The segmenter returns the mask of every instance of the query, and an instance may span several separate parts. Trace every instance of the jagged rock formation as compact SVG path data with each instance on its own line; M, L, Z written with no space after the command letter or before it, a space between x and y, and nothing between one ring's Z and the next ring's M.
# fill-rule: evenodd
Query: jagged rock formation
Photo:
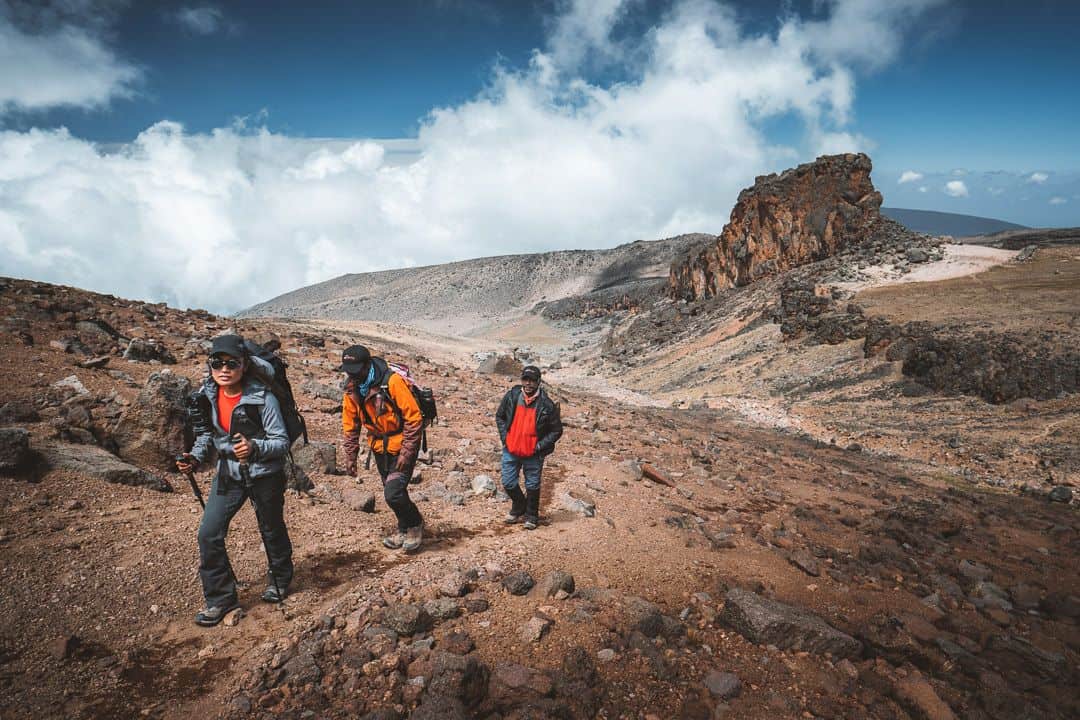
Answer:
M757 177L754 186L740 193L729 222L718 238L691 249L671 266L669 289L673 296L688 299L708 298L727 288L743 285L790 268L821 260L870 237L878 220L882 197L870 181L871 161L864 153L822 157L779 174Z

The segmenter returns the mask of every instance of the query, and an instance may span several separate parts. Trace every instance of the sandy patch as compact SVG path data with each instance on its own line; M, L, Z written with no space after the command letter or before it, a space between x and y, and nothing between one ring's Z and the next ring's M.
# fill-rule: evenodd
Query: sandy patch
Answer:
M946 280L975 274L1005 263L1015 258L1018 252L1009 250L973 245L946 244L942 246L944 257L939 261L922 264L907 274L900 274L893 265L873 266L861 270L870 279L856 282L838 283L839 287L856 292L870 288L917 282L928 282Z

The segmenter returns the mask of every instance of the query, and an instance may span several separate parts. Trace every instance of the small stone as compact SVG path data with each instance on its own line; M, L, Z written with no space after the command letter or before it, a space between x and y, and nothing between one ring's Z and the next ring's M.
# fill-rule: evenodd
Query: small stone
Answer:
M532 589L531 594L536 597L544 598L553 597L560 591L564 592L568 596L575 591L575 582L573 576L569 573L561 570L557 570L548 574L537 583Z
M56 639L50 643L49 648L50 655L56 660L59 661L69 658L80 643L79 637L72 635L68 635Z
M550 619L534 616L522 627L520 635L522 640L527 643L538 643L548 631L553 623Z
M821 576L818 564L813 556L807 550L799 550L792 553L788 559L794 565L807 574L813 577Z
M444 596L454 598L461 597L467 594L470 588L470 582L463 572L455 572L444 577L439 586L439 592Z
M355 489L349 489L342 493L342 497L346 505L355 511L369 513L373 513L375 509L375 498L374 494Z
M475 495L493 495L496 491L496 485L493 479L489 476L485 474L481 474L474 477L471 483L472 490Z
M414 604L395 604L385 609L382 620L385 625L401 636L408 636L427 629L431 626L432 618L425 608Z
M1050 491L1048 495L1049 500L1053 502L1064 503L1066 504L1071 502L1073 494L1071 488L1064 486L1057 486Z
M438 621L444 621L457 617L460 613L461 609L456 600L452 598L440 598L428 602L424 604L424 610L434 619Z
M531 575L526 570L521 570L509 574L503 579L502 584L505 589L513 595L525 595L536 584Z
M446 652L458 655L463 655L467 654L473 650L475 646L474 642L468 634L460 631L455 631L446 636L439 644L439 648Z
M713 696L721 700L728 700L736 697L741 693L742 687L741 681L736 674L726 672L722 672L714 670L707 675L704 680L704 684Z
M223 620L224 625L228 627L234 627L238 625L240 621L245 615L243 608L236 608L228 613Z
M616 650L609 648L605 648L598 651L597 656L598 660L605 663L613 661L616 657Z

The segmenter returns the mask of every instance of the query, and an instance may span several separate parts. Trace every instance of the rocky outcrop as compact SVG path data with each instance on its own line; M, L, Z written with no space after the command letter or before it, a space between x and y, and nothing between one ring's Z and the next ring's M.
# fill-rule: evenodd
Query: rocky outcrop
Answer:
M847 658L858 655L862 648L858 641L827 624L824 620L804 610L792 607L736 587L727 594L725 605L720 617L722 623L734 629L752 642L760 644L772 644L783 649L802 650L818 654L831 653L834 657Z
M149 487L156 490L171 491L171 487L165 479L133 465L118 460L115 456L98 447L85 445L56 444L45 447L40 451L49 469L70 471L99 480L119 484Z
M757 178L754 186L741 192L730 219L719 238L693 248L671 266L668 289L673 296L688 299L708 298L727 288L746 285L756 280L794 267L821 260L848 246L861 243L868 238L879 215L882 197L870 181L871 161L864 153L822 157L778 175L774 174Z
M939 393L977 396L993 403L1007 402L1021 398L1049 399L1080 391L1080 355L1066 336L1048 331L1038 333L963 331L919 321L902 324L892 323L880 318L871 318L866 325L863 353L868 358L884 353L886 360L903 362L903 373L924 387Z

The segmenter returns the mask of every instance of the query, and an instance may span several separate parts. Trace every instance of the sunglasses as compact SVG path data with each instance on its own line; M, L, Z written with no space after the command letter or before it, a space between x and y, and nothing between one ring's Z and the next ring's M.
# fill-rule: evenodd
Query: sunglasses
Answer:
M234 370L239 369L242 365L242 360L230 359L212 358L208 363L211 369L215 370L219 370L223 368L227 368L230 370Z

